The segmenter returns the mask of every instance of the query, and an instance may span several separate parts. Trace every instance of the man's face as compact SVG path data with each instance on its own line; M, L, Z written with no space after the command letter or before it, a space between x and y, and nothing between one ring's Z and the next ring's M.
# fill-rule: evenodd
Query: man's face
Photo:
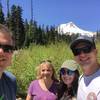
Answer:
M75 50L76 55L75 56L75 60L79 63L83 70L84 74L86 74L87 75L92 73L95 68L96 62L97 64L97 58L96 60L97 56L97 50L92 47L91 45L87 45L86 43L79 43L75 48L76 52Z
M7 35L0 32L0 72L3 72L7 66L9 66L11 64L11 60L13 52L12 44L13 46L12 41L11 37L7 36Z

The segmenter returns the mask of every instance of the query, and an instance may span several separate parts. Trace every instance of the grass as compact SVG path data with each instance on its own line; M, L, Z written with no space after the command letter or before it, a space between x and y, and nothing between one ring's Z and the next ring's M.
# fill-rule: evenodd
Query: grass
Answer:
M12 72L16 77L17 79L18 89L18 93L26 93L29 85L31 81L35 79L36 77L36 73L35 69L42 60L47 60L47 59L51 60L54 65L56 72L57 74L58 72L60 67L65 60L69 59L73 59L73 55L70 49L68 44L64 43L57 43L56 45L50 44L52 45L44 46L36 45L32 44L29 48L25 48L15 52L15 53L13 57L13 61L12 65L8 70ZM100 56L100 43L97 43L97 48L99 49L98 52ZM98 60L100 57L98 56ZM80 71L81 73L81 69L79 69Z

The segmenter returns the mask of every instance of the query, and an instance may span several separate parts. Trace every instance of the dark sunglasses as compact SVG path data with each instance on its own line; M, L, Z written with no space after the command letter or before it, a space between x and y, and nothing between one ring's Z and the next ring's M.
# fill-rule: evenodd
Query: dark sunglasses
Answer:
M68 69L62 68L61 67L60 74L63 75L67 75L65 74L69 75L69 76L74 74L75 72L76 71L72 71Z
M13 53L14 49L14 47L10 45L4 45L0 44L0 48L2 48L5 53Z
M88 46L85 46L81 48L76 48L72 50L72 51L75 57L76 56L81 54L81 52L86 53L90 53L92 51L93 47L90 45L86 45Z

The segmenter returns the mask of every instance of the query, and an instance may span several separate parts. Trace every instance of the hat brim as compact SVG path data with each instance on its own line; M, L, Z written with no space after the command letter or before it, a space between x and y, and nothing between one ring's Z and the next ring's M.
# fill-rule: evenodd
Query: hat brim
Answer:
M73 41L70 46L71 49L74 49L78 44L83 42L84 43L92 45L94 44L92 43L88 40L83 39L79 39L74 41Z
M63 68L73 71L77 70L77 66L76 66L72 68L68 66L66 67L62 66L64 67L61 67L61 70Z
M62 64L61 68L66 68L72 71L74 71L78 69L78 63L77 65L76 61L72 60L67 60Z

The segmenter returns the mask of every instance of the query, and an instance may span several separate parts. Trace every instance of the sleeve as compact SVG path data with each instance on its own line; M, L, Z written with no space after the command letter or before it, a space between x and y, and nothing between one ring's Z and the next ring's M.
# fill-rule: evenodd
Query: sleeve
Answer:
M28 90L28 94L31 95L32 95L34 88L34 82L33 80L29 86Z

